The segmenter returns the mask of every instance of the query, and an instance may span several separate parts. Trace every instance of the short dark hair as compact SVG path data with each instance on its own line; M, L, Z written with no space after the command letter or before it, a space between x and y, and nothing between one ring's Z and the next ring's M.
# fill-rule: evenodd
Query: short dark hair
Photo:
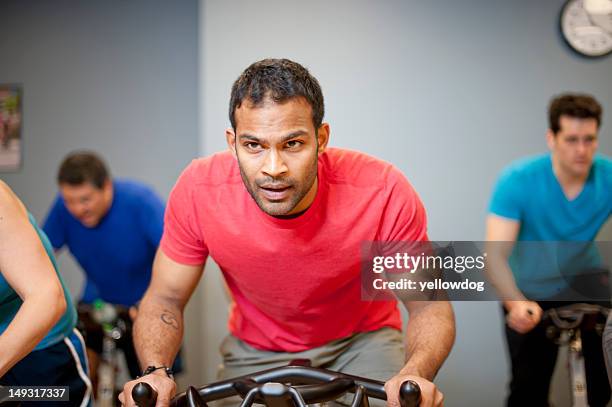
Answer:
M319 128L322 122L324 114L324 100L320 85L307 69L298 63L287 59L264 59L250 65L238 78L232 86L229 109L229 116L232 127L236 130L235 111L247 98L255 106L262 104L267 97L278 104L296 97L304 97L312 108L312 118L315 129Z
M58 184L81 185L85 183L90 183L97 188L101 189L110 176L108 169L101 158L93 152L87 151L75 151L66 156L60 166L57 178Z
M583 119L590 118L596 119L598 129L601 124L602 107L593 96L585 94L566 93L558 96L553 99L549 106L549 127L553 133L557 133L560 129L560 116L566 116Z

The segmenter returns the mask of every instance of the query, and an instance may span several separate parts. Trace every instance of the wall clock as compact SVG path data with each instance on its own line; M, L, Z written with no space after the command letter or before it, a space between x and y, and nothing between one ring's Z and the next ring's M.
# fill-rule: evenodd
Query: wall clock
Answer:
M563 37L570 47L579 53L588 57L601 57L612 53L612 0L568 0L563 7L560 17L560 26Z

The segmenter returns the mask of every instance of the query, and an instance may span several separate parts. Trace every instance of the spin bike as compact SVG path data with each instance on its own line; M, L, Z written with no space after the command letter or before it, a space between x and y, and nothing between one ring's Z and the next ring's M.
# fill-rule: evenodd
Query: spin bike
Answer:
M588 407L587 387L584 358L582 350L582 343L581 334L583 330L595 330L600 337L603 333L608 314L611 309L598 305L581 303L578 303L556 308L552 308L544 312L543 319L546 329L546 336L557 344L568 346L568 358L570 377L570 382L574 407Z
M100 300L96 300L93 304L79 304L78 309L81 320L87 319L86 324L94 323L99 325L102 330L102 352L100 358L100 362L96 372L92 372L92 377L97 378L97 385L95 389L95 398L96 406L103 407L113 407L118 405L117 396L120 384L117 380L119 361L118 342L127 332L129 320L129 313L126 307L106 303Z
M239 407L251 407L255 402L270 407L305 407L310 404L327 402L336 400L347 393L353 393L351 407L369 407L369 398L387 400L383 382L318 368L312 368L307 360L296 360L285 366L262 371L248 375L217 382L197 388L189 386L187 390L173 398L170 405L174 407L195 407L207 406L208 402L239 396L243 399ZM140 382L132 389L132 397L138 406L143 407L155 406L157 395L155 391L149 384ZM416 407L420 401L420 388L414 381L405 381L400 388L400 403L402 407Z

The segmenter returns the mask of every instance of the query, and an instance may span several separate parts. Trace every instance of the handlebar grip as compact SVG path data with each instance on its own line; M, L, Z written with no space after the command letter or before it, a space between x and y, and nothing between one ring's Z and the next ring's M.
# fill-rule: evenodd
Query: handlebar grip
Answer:
M413 407L418 406L421 400L421 395L420 388L417 383L411 380L407 380L407 381L401 384L399 398L401 407Z
M154 407L156 403L157 397L157 392L149 384L144 382L140 382L133 387L132 392L132 397L138 407Z

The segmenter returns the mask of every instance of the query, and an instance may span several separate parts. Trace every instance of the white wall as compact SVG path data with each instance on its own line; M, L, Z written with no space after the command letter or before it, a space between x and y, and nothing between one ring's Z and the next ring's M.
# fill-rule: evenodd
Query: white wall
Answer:
M563 45L557 30L557 20L563 0L529 1L407 1L399 0L369 1L365 0L307 1L286 0L248 1L200 0L200 97L201 141L205 155L224 149L224 129L228 126L227 109L231 84L248 64L267 57L287 57L306 65L321 83L326 100L326 119L331 125L331 144L364 151L394 163L407 175L423 199L428 212L430 237L436 240L481 240L491 186L499 170L513 159L545 150L546 107L551 95L567 90L593 92L605 107L607 124L612 114L612 56L602 60L586 60L576 56ZM446 394L447 406L485 405L502 406L508 370L502 336L501 311L497 303L456 303L458 337L454 350L436 381ZM224 332L226 308L215 266L208 267L204 291L206 320L204 328L207 378L214 378L217 345ZM612 154L609 125L603 124L601 151Z

